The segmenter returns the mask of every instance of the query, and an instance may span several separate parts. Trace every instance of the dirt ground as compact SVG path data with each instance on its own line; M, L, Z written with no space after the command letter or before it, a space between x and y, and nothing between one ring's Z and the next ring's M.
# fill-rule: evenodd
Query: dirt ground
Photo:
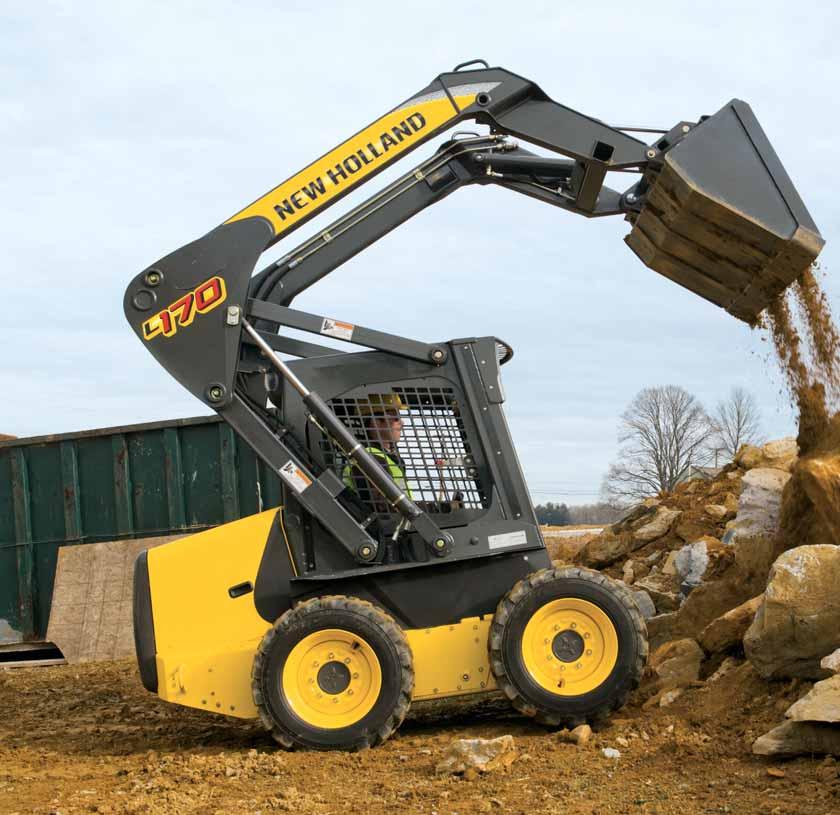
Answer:
M412 813L447 815L475 813L594 815L606 813L720 813L778 815L826 815L840 811L840 764L832 758L804 758L773 764L750 755L750 742L781 719L783 709L803 692L803 684L765 683L746 662L721 680L691 688L671 707L643 710L644 689L582 748L522 718L461 716L446 723L409 721L382 747L361 754L284 752L256 725L167 704L142 690L133 661L0 671L0 813L114 813L298 813L302 815ZM507 733L514 735L519 755L510 768L472 778L436 775L435 767L453 738L498 736ZM603 758L601 747L618 747L620 759Z

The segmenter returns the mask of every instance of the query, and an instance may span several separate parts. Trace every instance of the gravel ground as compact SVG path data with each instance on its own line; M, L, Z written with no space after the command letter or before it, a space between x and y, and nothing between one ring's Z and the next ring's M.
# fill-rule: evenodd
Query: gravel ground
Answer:
M123 662L0 671L0 813L93 813L256 813L293 812L302 815L412 813L447 815L474 813L593 815L600 813L723 813L781 815L826 815L840 810L840 766L833 759L811 758L771 764L750 755L751 741L778 721L785 707L802 693L803 685L764 683L747 663L717 683L689 689L673 707L644 710L645 689L583 748L520 717L456 713L447 721L409 721L383 747L360 754L287 752L277 749L258 725L166 704L142 689L133 662ZM512 734L519 756L509 768L471 778L437 774L435 767L453 738L494 736ZM620 759L605 759L600 752L606 746L620 750Z

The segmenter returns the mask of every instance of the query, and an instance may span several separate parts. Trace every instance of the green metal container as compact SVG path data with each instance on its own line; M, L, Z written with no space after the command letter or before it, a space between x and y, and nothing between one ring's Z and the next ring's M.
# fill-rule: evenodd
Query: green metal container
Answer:
M214 416L193 418L64 434L0 441L0 646L43 641L47 630L58 552L60 546L195 532L280 504L280 481L226 423Z

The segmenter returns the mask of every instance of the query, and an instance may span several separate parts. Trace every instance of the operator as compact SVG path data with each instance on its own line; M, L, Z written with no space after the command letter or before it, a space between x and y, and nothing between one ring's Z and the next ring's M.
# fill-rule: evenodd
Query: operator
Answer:
M363 420L364 433L362 438L366 451L376 458L381 466L408 498L414 500L405 475L405 466L397 448L402 433L403 423L399 412L406 407L397 394L384 394L380 396L373 395L367 402L358 405L358 411ZM345 485L378 513L387 513L391 512L384 499L377 491L372 489L362 473L348 462L344 468L342 474Z
M373 393L367 401L357 406L358 413L362 418L364 430L361 440L368 452L377 459L380 465L408 498L414 500L406 475L405 464L398 451L398 443L402 435L403 425L400 411L408 409L398 394L391 393L379 395ZM342 472L344 484L378 514L389 514L393 512L384 499L367 481L361 471L348 462ZM428 512L448 513L463 506L463 493L457 491L451 501L444 500L443 468L445 460L436 458L435 463L441 483L441 494L438 501L417 501L419 507Z

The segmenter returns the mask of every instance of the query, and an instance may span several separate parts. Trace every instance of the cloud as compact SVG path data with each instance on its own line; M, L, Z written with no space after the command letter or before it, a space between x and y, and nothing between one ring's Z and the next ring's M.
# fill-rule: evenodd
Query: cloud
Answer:
M536 81L552 98L610 123L668 125L713 111L734 95L749 100L828 241L823 264L832 270L838 226L825 160L837 119L835 42L839 11L831 4L797 12L782 2L671 4L652 10L630 9L624 2L599 3L597 12L567 3L490 4L483 13L441 2L402 5L399 18L349 3L161 3L52 2L7 8L0 33L0 150L3 156L4 348L0 374L5 396L0 431L28 435L206 413L146 354L123 320L121 295L130 278L152 261L204 232L429 82L438 73L477 53ZM738 383L757 394L769 436L791 433L793 420L760 337L707 303L644 268L621 241L629 226L618 218L589 221L496 188L460 190L377 243L300 298L299 307L422 340L493 333L512 343L517 355L504 370L510 423L530 482L559 488L541 501L595 491L614 452L617 417L639 388L668 382L684 385L710 406ZM432 152L431 145L400 164L383 182ZM291 244L335 216L342 205L291 238ZM838 279L827 277L830 300L840 301ZM347 203L372 193L375 181Z

